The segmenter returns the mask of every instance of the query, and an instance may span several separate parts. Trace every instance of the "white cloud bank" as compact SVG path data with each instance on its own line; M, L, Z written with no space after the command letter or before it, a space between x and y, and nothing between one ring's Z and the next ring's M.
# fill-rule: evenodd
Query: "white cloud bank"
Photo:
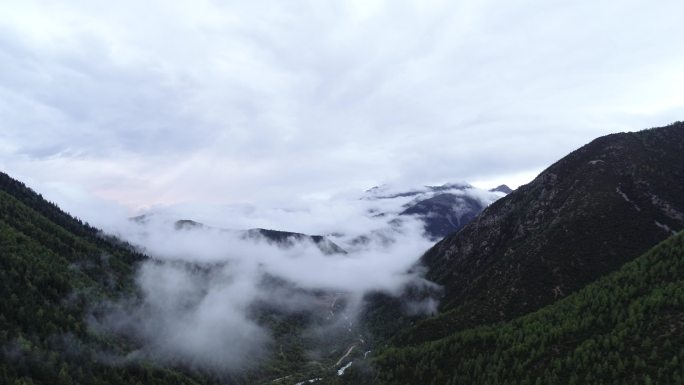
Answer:
M279 315L306 311L320 321L307 325L325 330L307 331L306 341L321 340L306 347L327 351L348 341L369 338L358 334L361 329L352 329L366 293L379 291L397 295L407 283L434 286L421 278L419 273L407 273L431 243L423 237L422 223L409 217L394 227L388 224L411 198L371 200L337 198L317 207L273 210L252 208L241 212L239 207L229 211L208 210L204 214L195 207L172 207L158 210L137 221L106 216L109 231L136 245L155 259L142 265L136 279L142 298L114 304L105 317L94 323L108 330L136 337L142 344L129 358L145 357L172 363L195 366L225 374L253 368L267 361L276 350L272 333L253 313L260 308L276 309ZM182 218L197 219L203 215L212 224L229 225L231 229L254 227L255 219L260 223L278 224L275 228L282 230L298 230L319 228L334 231L330 238L348 250L347 254L325 254L311 242L305 241L286 247L260 240L246 239L239 232L204 226L175 227L175 220ZM408 311L434 312L435 300L429 299L422 303L412 303ZM331 344L319 335L330 335L341 331L344 336ZM368 242L356 245L352 240L361 235L369 235ZM380 208L389 214L383 217L374 216ZM339 299L337 308L331 303ZM312 231L317 234L327 231Z

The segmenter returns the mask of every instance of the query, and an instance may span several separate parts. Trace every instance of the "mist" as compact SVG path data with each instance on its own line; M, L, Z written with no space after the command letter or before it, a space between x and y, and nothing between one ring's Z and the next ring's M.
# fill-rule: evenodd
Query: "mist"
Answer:
M426 287L431 286L414 267L419 258L433 243L424 236L423 223L412 216L397 216L403 207L417 197L388 196L366 193L360 197L340 196L325 201L315 200L306 205L298 202L285 208L263 208L240 206L204 207L185 205L152 209L133 219L108 217L98 219L109 226L106 230L129 242L152 258L141 265L136 277L139 296L110 304L106 316L98 320L98 327L110 332L133 336L141 345L129 358L142 358L195 367L220 373L231 373L250 369L270 360L277 341L264 319L279 322L291 315L306 314L308 322L303 333L336 346L367 341L356 321L367 293L379 291L397 297L407 285ZM260 237L247 236L243 230L257 226L322 235L345 251L330 254L308 238L279 242ZM406 303L405 311L411 314L435 312L437 304L436 298L427 298L423 301ZM472 188L462 193L492 201L501 196ZM187 226L179 226L177 220L199 220ZM317 357L322 354L312 347L309 355ZM423 199L431 194L425 190L416 196Z

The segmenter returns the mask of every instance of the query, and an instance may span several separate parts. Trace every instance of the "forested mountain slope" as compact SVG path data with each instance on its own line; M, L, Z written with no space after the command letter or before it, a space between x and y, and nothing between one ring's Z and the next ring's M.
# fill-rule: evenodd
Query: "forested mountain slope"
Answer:
M438 340L411 347L385 349L374 359L375 371L365 380L378 384L416 385L439 384L617 384L680 384L684 382L684 266L684 232L680 232L624 266L620 270L541 310L509 322L483 326L456 332ZM362 381L358 374L351 372L357 381Z
M263 299L250 305L248 317L267 330L272 339L267 347L275 350L241 368L222 369L195 365L189 360L164 361L145 350L146 338L125 328L110 330L107 320L117 316L118 305L130 305L119 309L134 311L144 303L136 272L142 263L158 266L166 262L150 259L127 244L71 217L19 182L0 172L0 303L0 385L39 384L245 384L268 383L279 377L289 378L317 370L330 360L333 364L358 337L356 326L345 320L346 299L343 293L303 290L292 283L268 276L260 283L265 291L287 292L291 297L306 298L310 306L287 311ZM252 237L264 237L279 243L301 240L324 243L326 239L300 234L257 229L239 233ZM168 263L200 279L222 265L172 261ZM310 352L319 347L322 351L316 361L311 359ZM326 336L313 333L316 327L325 328ZM345 253L332 248L326 244L327 250Z
M568 155L545 170L534 180L494 203L461 230L438 243L423 256L422 262L428 269L427 277L444 287L440 317L424 323L396 339L396 343L412 343L439 338L457 329L510 319L534 311L571 293L602 276L617 269L684 226L684 123L676 123L670 126L631 133L614 134L599 138Z
M138 382L149 384L193 384L197 382L180 373L141 363L123 364L128 350L124 342L110 340L92 331L86 321L90 306L95 302L116 297L133 291L133 273L137 262L146 258L126 245L71 217L19 182L0 172L0 299L0 384L134 384Z

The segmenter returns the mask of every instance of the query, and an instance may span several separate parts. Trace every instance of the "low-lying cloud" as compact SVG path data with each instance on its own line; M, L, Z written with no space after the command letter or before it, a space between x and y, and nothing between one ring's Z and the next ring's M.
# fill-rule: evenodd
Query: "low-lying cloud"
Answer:
M329 239L345 249L346 253L327 254L309 239L283 244L264 238L245 237L245 232L206 225L176 226L175 220L194 215L186 208L170 208L156 211L136 220L121 221L108 229L140 248L153 258L141 265L136 280L141 295L112 304L106 316L100 318L98 326L112 332L132 336L142 343L130 358L146 358L174 364L190 365L223 373L251 368L269 358L274 346L273 332L259 320L260 311L272 311L285 315L309 311L317 321L309 327L319 328L311 333L320 335L347 330L350 335L365 294L378 291L399 295L407 283L424 284L420 273L407 273L431 243L423 235L423 223L409 216L390 224L409 198L401 198L394 202L355 199L331 201L337 208L314 207L304 210L262 210L261 213L277 212L269 221L281 220L289 215L294 230L312 229L309 215L335 214L327 223L317 222ZM425 303L413 304L406 310L413 312L429 312L436 304L429 298ZM247 217L222 222L252 226ZM203 217L218 223L220 215L215 213L213 218ZM376 215L379 208L386 210L383 216ZM347 338L364 339L364 336L351 335ZM365 242L354 241L364 234ZM278 229L292 230L281 224Z

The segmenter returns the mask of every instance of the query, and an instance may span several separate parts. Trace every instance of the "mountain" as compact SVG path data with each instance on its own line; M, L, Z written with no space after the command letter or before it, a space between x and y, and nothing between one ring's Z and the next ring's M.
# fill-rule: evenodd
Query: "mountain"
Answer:
M436 241L458 230L469 222L490 204L506 194L501 191L489 191L478 189L466 183L448 183L438 186L425 186L403 190L384 185L367 190L362 199L369 201L379 201L386 205L394 203L397 216L385 207L371 211L375 216L386 216L390 220L401 220L401 217L414 216L424 223L425 235Z
M268 229L257 228L242 230L219 229L193 220L185 219L173 221L173 226L175 230L199 230L220 231L228 234L235 235L242 239L254 241L258 242L263 241L281 247L287 248L292 247L298 243L310 243L314 245L325 254L346 254L347 252L341 247L324 236L320 235L311 235L293 232ZM140 225L147 225L152 219L155 214L145 214L131 218L131 220Z
M680 232L623 266L616 272L541 310L508 322L456 331L438 340L409 347L384 349L373 359L375 372L369 376L360 371L348 373L350 383L360 384L369 383L392 385L425 384L594 384L681 384L684 380L684 259L684 232Z
M509 194L514 191L508 186L505 184L501 184L503 185L500 185L495 188L489 190L489 191L494 192L501 192L505 194Z
M366 190L362 199L367 199L371 200L378 199L389 199L403 197L415 197L424 198L435 194L448 192L463 191L474 188L470 184L463 182L452 182L437 186L428 186L412 187L405 189L399 188L395 186L387 185L376 186L368 190Z
M293 232L258 228L244 230L234 230L220 229L220 231L237 235L242 239L256 241L263 241L285 248L292 247L298 243L307 242L314 245L325 254L346 254L345 250L324 236L318 235L311 235ZM178 230L216 229L191 220L179 220L174 223L174 227Z
M429 198L421 200L402 211L399 215L414 215L421 219L424 223L424 228L426 233L431 239L438 240L458 230L464 226L479 214L486 206L482 201L473 197L466 195L459 195L448 193L442 193Z
M439 338L457 329L506 320L534 311L568 295L604 275L616 270L684 226L684 122L668 126L631 133L614 134L599 138L566 156L541 173L537 178L489 206L483 213L459 231L441 241L425 253L421 261L427 269L427 277L445 288L440 305L441 314L397 338L398 343L411 343Z
M238 231L243 239L260 240L264 240L283 247L292 247L295 243L308 242L313 244L325 254L346 254L345 250L324 236L318 235L310 235L299 233L266 229L257 228L242 231Z
M111 339L91 329L86 319L92 316L93 304L118 298L134 292L133 278L136 266L147 258L128 245L70 216L21 183L0 172L0 299L0 384L118 384L142 382L153 384L195 384L198 377L192 378L179 372L142 362L128 362L125 357L131 350L131 343Z

